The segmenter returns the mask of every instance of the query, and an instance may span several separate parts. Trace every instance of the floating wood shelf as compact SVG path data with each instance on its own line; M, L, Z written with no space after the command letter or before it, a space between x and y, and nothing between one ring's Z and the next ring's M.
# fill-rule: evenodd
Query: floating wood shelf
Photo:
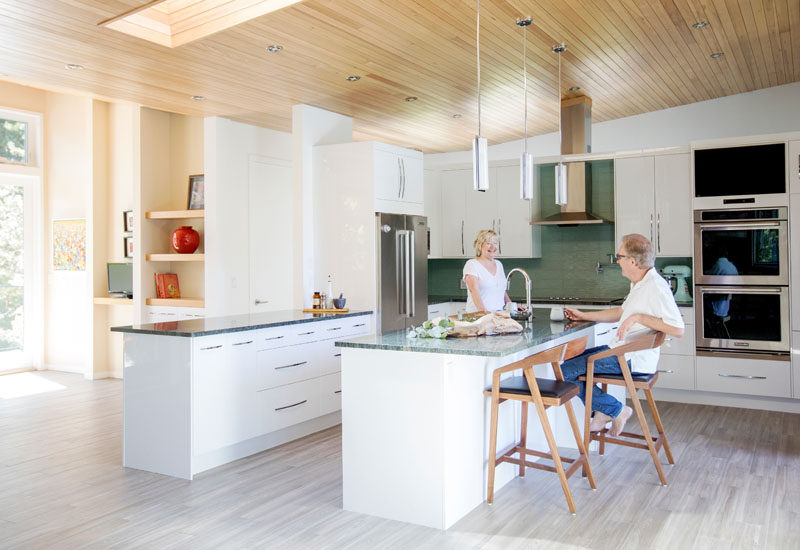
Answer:
M99 305L116 305L133 306L133 299L129 298L116 298L108 296L104 296L102 297L94 297L93 302Z
M203 298L190 298L170 299L148 298L146 300L146 304L152 306L190 307L203 308L205 307Z
M146 212L146 219L181 219L204 218L205 212L203 208L198 210L185 210L163 211L154 211Z
M187 254L167 253L157 253L153 254L146 254L146 261L179 262L204 262L204 254L202 253Z

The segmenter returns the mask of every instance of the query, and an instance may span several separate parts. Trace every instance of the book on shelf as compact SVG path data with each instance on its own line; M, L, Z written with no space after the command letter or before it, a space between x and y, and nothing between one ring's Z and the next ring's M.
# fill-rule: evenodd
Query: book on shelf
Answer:
M155 273L156 294L158 299L176 299L180 298L180 292L177 274L173 273Z

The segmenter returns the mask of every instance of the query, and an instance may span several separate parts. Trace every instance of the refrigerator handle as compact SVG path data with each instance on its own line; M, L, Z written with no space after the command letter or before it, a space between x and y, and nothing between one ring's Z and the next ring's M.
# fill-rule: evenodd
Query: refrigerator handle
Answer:
M403 255L404 252L402 244L403 236L401 231L396 231L395 236L395 247L396 257L395 261L396 281L398 312L401 316L405 314L404 308L405 306L405 298L403 294L405 287L405 283L403 279L404 268L403 264L404 260Z
M397 160L398 178L398 199L401 199L402 195L402 185L403 187L402 179L401 160L398 156Z
M407 283L409 287L406 292L407 300L407 306L408 316L412 319L415 315L415 234L413 230L408 232L407 241L407 255L409 267L407 271Z

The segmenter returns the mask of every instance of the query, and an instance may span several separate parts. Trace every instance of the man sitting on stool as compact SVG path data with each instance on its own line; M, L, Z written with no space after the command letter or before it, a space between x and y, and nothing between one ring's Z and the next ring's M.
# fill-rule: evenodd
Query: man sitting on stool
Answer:
M623 237L616 259L622 270L622 275L631 281L631 289L621 307L585 312L572 308L565 308L565 316L571 320L585 320L599 322L621 322L611 347L622 345L626 337L632 340L648 332L658 331L677 338L683 335L685 326L668 283L654 269L654 254L652 245L647 238L639 234L630 234ZM593 389L592 403L593 417L589 431L600 431L611 420L610 434L617 437L622 431L633 410L595 385ZM599 346L587 350L582 354L566 361L561 365L565 380L577 383L581 389L579 396L585 404L585 384L577 379L586 373L588 356L607 350L610 346ZM625 354L632 375L656 372L660 349L654 348ZM613 356L597 360L594 364L594 373L599 374L622 374L617 357Z

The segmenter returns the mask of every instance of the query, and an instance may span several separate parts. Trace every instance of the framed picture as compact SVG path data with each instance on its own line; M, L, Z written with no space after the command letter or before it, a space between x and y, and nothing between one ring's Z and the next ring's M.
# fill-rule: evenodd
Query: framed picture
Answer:
M204 209L204 174L198 175L189 175L189 183L188 204L187 209L189 210Z
M133 236L124 236L124 257L129 258L133 258Z
M124 227L123 232L133 232L133 210L123 211L124 223Z
M86 271L86 219L54 219L53 224L52 234L53 252L53 269L57 271Z

